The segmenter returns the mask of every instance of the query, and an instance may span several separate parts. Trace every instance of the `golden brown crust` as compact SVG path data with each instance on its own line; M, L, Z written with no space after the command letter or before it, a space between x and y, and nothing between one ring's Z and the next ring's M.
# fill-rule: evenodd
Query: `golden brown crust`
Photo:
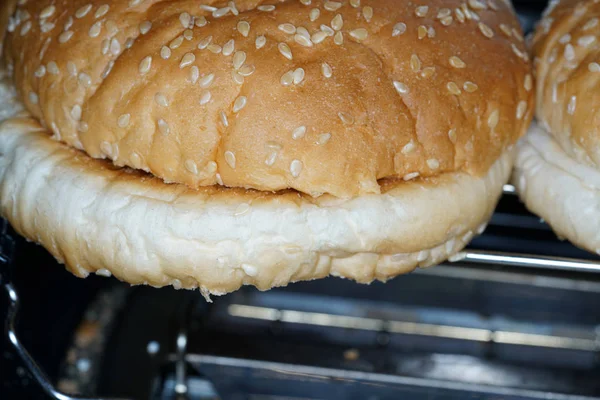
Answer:
M312 1L286 1L267 7L257 1L239 0L234 4L239 13L215 17L195 1L155 1L95 0L54 2L42 0L26 2L17 12L6 40L6 58L14 66L16 86L29 111L53 131L56 137L97 157L111 157L115 164L144 169L165 180L184 183L193 187L222 183L228 186L273 190L291 188L313 195L328 193L341 197L380 192L377 180L386 177L410 178L459 171L482 177L505 149L522 135L531 118L533 99L525 87L530 68L517 20L506 2L470 0L467 7L458 0L427 0L421 5L393 0ZM304 27L317 43L321 24L335 27L343 32L310 46L301 29L296 35L284 32ZM297 84L281 85L287 71L296 71ZM278 44L283 42L291 49L292 60L285 58ZM294 129L305 125L304 137L292 138ZM257 50L256 39L264 34L267 43ZM331 78L323 76L323 62L331 68ZM203 2L227 8L227 2ZM210 74L216 76L209 88L206 83ZM234 61L241 66L234 79ZM225 44L234 39L234 52Z
M560 2L552 2L538 26L533 39L533 50L537 88L537 105L536 116L542 126L552 134L568 154L583 163L600 167L600 44L598 40L600 33L600 3L590 0L582 1L564 0Z

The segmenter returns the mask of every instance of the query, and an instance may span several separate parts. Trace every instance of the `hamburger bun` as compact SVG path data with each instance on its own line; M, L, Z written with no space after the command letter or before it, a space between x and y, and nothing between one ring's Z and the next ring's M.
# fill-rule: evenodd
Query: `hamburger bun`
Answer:
M26 2L8 19L3 55L10 79L26 112L6 121L0 128L0 208L19 233L43 245L76 274L109 273L129 282L202 289L203 293L223 294L248 283L262 289L331 274L366 282L383 280L416 267L437 264L464 247L474 234L481 232L499 197L513 162L512 146L525 131L533 112L530 63L512 7L504 1L426 1L421 5L384 0L338 2L307 0L272 4L244 1L201 4L189 1L88 1L56 5L48 1Z
M518 146L518 153L513 180L520 196L528 208L548 222L558 235L589 251L600 253L600 170L600 65L596 62L600 54L598 39L600 32L600 4L594 1L562 1L552 2L537 27L533 39L533 51L536 80L537 108L536 112L537 122Z

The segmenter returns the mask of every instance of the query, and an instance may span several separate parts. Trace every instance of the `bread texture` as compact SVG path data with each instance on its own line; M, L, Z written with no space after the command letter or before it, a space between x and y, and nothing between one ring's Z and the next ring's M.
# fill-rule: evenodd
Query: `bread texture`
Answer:
M39 0L21 1L8 21L3 56L25 108L59 140L96 158L108 158L116 165L147 171L167 182L181 183L193 188L215 185L271 191L293 189L316 197L325 193L344 198L385 192L382 180L424 177L471 176L474 182L485 181L494 165L525 131L533 113L533 94L529 60L518 22L508 0L430 0L419 2L380 0L321 1L317 0L266 2L251 0L224 1L94 0ZM16 3L11 0L2 5L4 13Z
M92 159L83 153L51 139L44 129L29 116L11 118L0 125L0 212L21 235L44 246L73 273L82 277L90 273L111 275L133 284L172 285L178 288L200 288L204 294L224 294L245 285L253 285L263 290L295 281L315 279L331 275L353 279L362 283L387 279L415 268L439 263L463 248L474 235L481 232L492 213L510 172L513 160L512 153L507 151L496 161L484 177L478 178L462 172L447 173L414 182L382 181L382 193L366 195L346 200L327 195L316 198L293 191L272 193L215 186L194 190L180 184L168 184L142 172L115 167L108 161Z
M589 0L578 1L564 0L560 2L552 1L536 30L532 47L537 84L537 106L536 116L539 122L555 139L567 154L580 162L598 168L600 164L600 46L598 39L600 32L600 2Z
M514 183L521 198L528 208L544 219L560 237L568 239L576 245L591 252L600 254L600 172L596 168L580 162L567 154L554 137L535 123L528 134L519 142L513 178Z

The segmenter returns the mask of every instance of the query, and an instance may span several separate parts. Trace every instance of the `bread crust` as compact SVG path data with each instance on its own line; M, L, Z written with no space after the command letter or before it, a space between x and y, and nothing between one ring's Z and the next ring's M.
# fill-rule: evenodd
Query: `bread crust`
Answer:
M269 191L291 188L315 196L327 193L343 198L382 191L378 181L385 178L433 177L458 171L482 178L498 158L524 133L533 113L533 94L525 83L531 81L529 61L516 17L507 1L428 0L419 4L389 0L347 1L278 2L272 7L255 0L236 0L236 16L231 9L225 15L190 0L167 1L83 0L60 2L41 0L25 2L13 16L5 42L5 60L14 71L14 82L27 109L59 139L97 158L111 158L115 165L145 170L164 180L196 187L218 184ZM205 6L226 7L226 2L202 1ZM320 32L337 32L341 33L319 38ZM283 85L291 77L298 82Z
M203 293L220 295L237 289L242 285L253 285L262 290L296 281L314 279L332 275L367 283L375 279L384 280L421 266L439 263L458 251L476 234L481 232L492 213L512 167L512 152L506 152L481 179L465 173L450 173L411 182L393 181L382 182L382 193L345 200L326 195L316 198L291 191L271 193L214 186L193 190L179 184L167 184L156 178L130 169L119 169L106 161L92 159L83 153L51 139L36 121L28 117L15 117L0 125L0 211L21 235L44 246L75 275L83 277L89 273L110 274L130 283L181 288L200 288Z

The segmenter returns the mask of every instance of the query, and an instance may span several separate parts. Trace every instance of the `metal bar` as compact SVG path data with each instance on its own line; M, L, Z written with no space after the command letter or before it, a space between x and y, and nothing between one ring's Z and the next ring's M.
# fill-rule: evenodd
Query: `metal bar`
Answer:
M511 253L477 250L469 249L458 253L449 260L453 262L461 261L459 262L507 266L545 269L575 272L600 273L600 262L596 261L546 256Z

